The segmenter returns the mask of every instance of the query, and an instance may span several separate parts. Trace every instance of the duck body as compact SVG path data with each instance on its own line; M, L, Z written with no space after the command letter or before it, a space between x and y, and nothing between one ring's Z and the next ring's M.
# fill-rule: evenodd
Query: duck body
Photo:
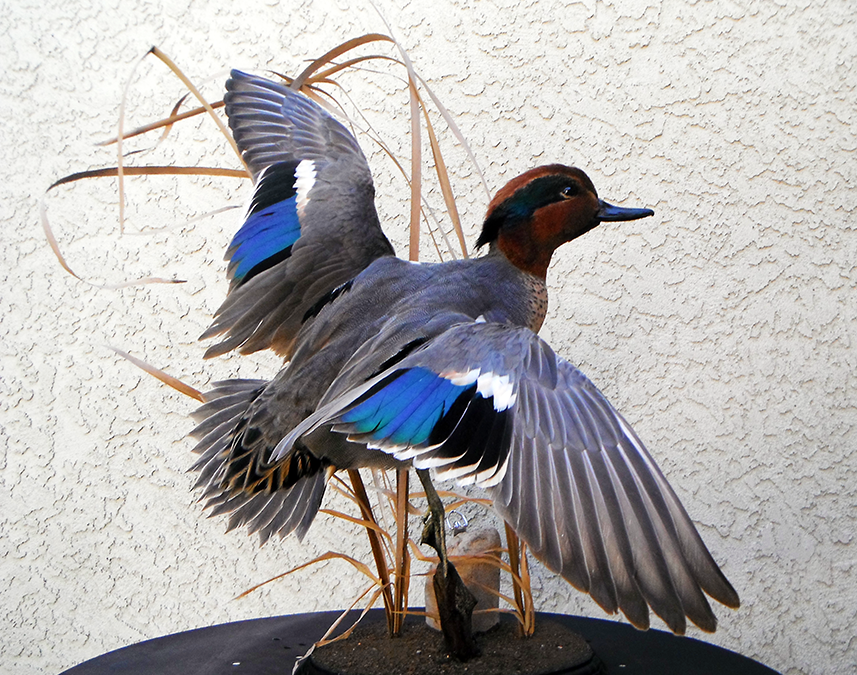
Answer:
M287 431L296 427L315 410L327 392L329 397L363 383L394 355L411 345L425 343L454 325L482 320L538 330L544 318L546 290L543 281L511 265L497 250L481 258L433 264L415 264L389 255L378 258L305 321L294 342L295 348L288 363L274 379L245 392L254 401L242 412L243 434L233 435L228 457L219 444L217 453L205 452L201 461L220 467L228 467L230 485L242 485L236 501L261 492L256 502L264 501L272 488L270 482L284 462L271 462L272 452ZM320 471L326 466L347 469L367 467L388 468L402 464L391 455L350 441L326 428L303 439L299 447L321 462L313 465ZM254 508L237 514L232 526L249 522L252 530L262 524L263 518L251 523L246 517ZM306 532L313 514L308 512L301 532ZM208 415L209 407L204 407L200 415ZM219 492L221 483L209 486ZM264 539L272 532L262 530ZM286 484L295 477L282 479Z
M336 469L412 466L488 490L498 512L530 546L537 557L609 612L622 611L636 627L648 628L650 607L676 632L684 632L687 618L708 631L717 625L705 593L734 608L739 597L715 563L677 497L630 426L581 372L557 355L536 335L548 309L545 276L553 251L604 221L630 220L653 215L648 209L623 209L600 201L589 178L579 169L557 165L538 167L509 182L491 201L478 244L489 249L479 258L433 264L416 264L397 259L378 222L369 167L351 133L318 106L283 85L235 71L227 84L226 108L233 133L256 182L248 217L228 248L230 291L204 338L224 336L206 355L271 348L286 357L285 367L271 380L232 380L216 383L196 414L198 487L213 514L230 514L230 527L245 525L264 541L274 534L305 536L320 506L327 480Z

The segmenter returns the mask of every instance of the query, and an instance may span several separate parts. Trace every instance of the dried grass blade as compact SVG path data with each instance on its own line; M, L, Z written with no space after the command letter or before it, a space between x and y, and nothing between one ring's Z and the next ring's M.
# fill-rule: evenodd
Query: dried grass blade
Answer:
M515 603L514 599L502 593L496 589L485 587L493 594L497 595L497 597L505 602L510 605L514 607ZM517 617L519 622L523 623L522 617L517 611L513 610L510 612Z
M200 391L146 362L120 349L107 345L112 351L119 355L150 375L179 392L201 402L205 402L205 398Z
M314 646L322 646L346 639L351 635L357 626L374 604L382 590L376 589L366 606L361 613L357 620L345 631L341 635L329 640L327 638L341 623L354 607L373 587L369 586L346 610L344 610L333 624L328 629L319 641L316 642Z
M483 563L492 565L502 569L506 566L498 556L498 552L490 550L479 553L471 553L456 555L449 555L448 559L453 562L470 563Z
M169 67L188 89L199 101L212 118L219 129L231 146L239 159L249 174L249 169L246 165L235 141L211 106L191 81L166 54L157 47L153 46L150 51L153 54Z
M308 78L303 86L305 87L322 81L326 81L333 75L346 69L354 67L363 62L371 60L388 60L398 64L402 64L399 60L389 56L378 54L374 54L354 58L334 65L327 69L319 73Z
M507 563L501 558L498 562L497 565L501 570L507 573L511 574L511 566ZM508 554L508 550L504 548L501 552Z
M516 574L512 572L508 569L504 567L501 569L504 569L509 573L514 585L515 583L522 584L521 576ZM513 604L514 607L514 603L510 603Z
M487 196L491 198L491 192L483 173L473 152L452 116L433 91L423 79L418 75L416 75L420 83L427 93L436 107L451 131L464 149L475 169L480 179Z
M408 515L409 469L398 469L397 474L397 484L395 510L396 530L395 555L395 592L393 614L393 629L392 634L395 636L400 635L404 618L404 610L407 605L409 585L409 578L410 558L407 546L408 537Z
M81 277L73 271L66 261L60 250L58 243L54 235L47 216L47 211L44 194L40 200L40 221L47 240L52 251L57 258L61 266L71 275L77 279L83 281Z
M169 118L175 117L188 95L186 94L179 98L179 99L171 110ZM156 144L157 145L164 141L167 137L172 129L174 123L169 123L164 129ZM211 109L215 109L213 105Z
M409 91L411 122L411 201L409 251L409 260L415 261L419 259L421 187L421 132L419 100L414 81L409 81Z
M380 41L394 42L390 37L382 34L372 33L360 36L349 40L328 51L323 55L312 62L291 82L290 87L296 90L300 90L313 73L339 56L359 46L373 42Z
M373 586L377 586L381 583L378 578L374 576L366 565L351 557L341 553L329 551L319 556L288 571L271 578L252 587L239 594L235 599L240 599L268 584L283 578L312 565L328 560L335 559L342 559L349 563L366 576L373 581Z
M458 498L462 502L469 501L478 502L483 501L491 504L490 500L483 498L482 499L476 498L471 498L456 492L453 490L438 490L438 495L442 497L449 498ZM423 492L421 496L425 496Z
M191 175L248 178L247 172L241 170L229 169L218 167L194 167L151 165L136 167L124 167L123 171L125 175ZM118 167L106 167L101 169L88 170L71 174L56 181L47 188L46 193L59 186L87 178L114 177L118 175Z
M375 530L367 527L366 529L378 575L379 582L382 586L383 598L388 628L391 632L393 628L393 616L394 610L393 599L390 587L390 575L383 540ZM349 468L348 473L356 499L364 519L377 525L359 470Z
M57 258L62 268L72 276L80 281L96 288L107 289L118 289L137 285L156 284L163 284L184 283L184 280L172 279L167 279L155 277L146 277L131 281L118 284L97 284L81 277L73 270L67 262L62 254L47 217L46 206L43 197L40 201L40 220L45 236L52 251Z
M47 216L47 208L45 200L47 193L57 187L87 178L110 177L115 177L119 175L119 167L109 167L107 168L77 172L61 178L48 187L40 202L40 221L49 245L60 264L67 272L77 279L95 287L116 289L130 286L157 283L185 283L181 280L149 277L119 284L96 284L84 279L73 270L63 256ZM146 166L147 167L124 167L123 175L196 175L219 176L247 178L248 174L243 171L213 167Z
M144 277L139 279L113 284L96 284L83 280L97 288L111 290L116 290L138 286L168 284L179 284L186 283L186 280L180 279L171 279L159 277Z
M376 34L377 37L393 43L401 55L403 63L408 73L408 83L410 103L411 127L411 207L409 253L409 259L416 262L419 257L419 236L421 189L421 134L419 116L419 97L417 89L417 76L412 63L406 51L395 38ZM392 30L386 19L374 3L373 7L392 35Z
M363 518L358 518L337 510L324 508L319 510L319 513L323 513L361 526L374 531L389 539L391 539L390 535L374 521L367 520Z
M517 535L508 522L504 522L507 541L507 546L509 553L510 565L512 572L512 579L515 602L512 603L521 618L521 625L522 631L526 631L525 608L521 585L520 570L520 541Z
M146 53L137 60L132 69L125 84L121 98L117 126L117 137L120 139L117 145L117 171L119 202L119 225L120 233L124 232L125 208L124 176L123 167L124 163L121 139L123 135L125 112L127 97L133 78L135 72L148 53Z
M161 140L166 137L171 127L176 123L199 115L206 112L205 107L198 107L181 113L177 113L178 106L185 100L186 96L183 96L175 106L171 115L163 119L144 125L138 127L125 133L122 137L125 140L162 128L166 128L162 136ZM96 146L107 146L118 142L118 137L114 137L103 141L98 142ZM210 104L212 109L220 109L226 104L221 100Z
M463 497L451 492L451 496L458 497L454 501L449 503L447 507L448 510L452 510L459 506L471 503L474 503L489 508L492 506L491 500L480 498L475 498Z
M438 495L443 498L453 498L455 501L446 506L446 510L452 509L454 505L459 505L467 503L472 503L481 505L491 509L493 503L491 499L483 498L469 497L451 490L437 490ZM411 493L411 498L425 498L425 493L422 491Z
M486 190L490 198L490 193L481 171L469 146L451 116L422 78L417 74L408 54L399 41L393 37L393 41L401 55L404 64L408 73L409 89L412 93L417 95L417 83L422 84L452 131L462 144L481 178ZM414 235L413 231L414 225L413 208L414 182L413 178L414 174L412 169L412 192L411 249L413 250ZM389 24L376 5L372 5L386 26L392 36L392 30ZM414 102L412 97L411 103L412 115L412 163L413 161L413 148L415 140L413 130ZM466 247L463 243L463 235L459 223L456 227L460 241L463 245L464 256L467 256ZM454 218L451 212L450 217ZM443 191L443 181L441 181Z
M534 633L535 627L535 613L529 569L529 564L527 556L527 544L522 539L520 548L521 552L521 585L525 606L524 619L524 635L529 637Z
M138 234L145 234L164 231L172 229L176 227L182 227L193 224L202 220L230 211L242 208L241 206L235 205L227 205L198 215L183 222L167 226L160 228L148 228L139 232Z
M396 493L391 489L381 487L376 484L375 487L376 492L387 499L387 501L394 505L396 500Z
M463 257L469 258L459 214L450 182L447 168L426 107L422 105L423 114L425 119L436 172L446 207L459 241ZM441 229L442 234L446 240L446 233Z
M437 564L439 559L436 555L428 555L424 554L417 543L410 537L408 541L413 557L420 562L425 562L433 564Z
M334 479L338 482L329 484L329 488L340 494L353 502L357 503L357 500L353 492L342 479L341 477L334 473Z

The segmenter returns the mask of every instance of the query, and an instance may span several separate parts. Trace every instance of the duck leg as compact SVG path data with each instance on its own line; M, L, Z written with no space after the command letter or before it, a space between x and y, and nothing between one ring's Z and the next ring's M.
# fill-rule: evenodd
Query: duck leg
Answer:
M443 504L433 485L428 470L417 470L417 474L424 488L428 503L429 511L426 517L421 542L434 548L438 555L439 561L433 579L433 586L436 597L441 628L447 648L453 656L461 661L465 661L480 654L472 634L472 614L476 601L461 579L453 564L448 560L445 533L445 516Z

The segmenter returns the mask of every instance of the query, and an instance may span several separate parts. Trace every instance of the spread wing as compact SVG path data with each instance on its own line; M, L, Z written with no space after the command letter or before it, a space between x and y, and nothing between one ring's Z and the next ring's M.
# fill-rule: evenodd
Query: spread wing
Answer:
M271 347L278 353L290 356L297 331L340 286L348 282L378 257L393 254L393 248L381 230L374 204L374 188L368 164L353 135L329 114L300 93L265 79L233 70L224 97L230 128L254 179L255 189L245 221L227 249L229 293L202 339L226 334L221 341L207 350L207 358L238 348L243 354Z
M310 430L324 425L421 468L434 468L439 476L489 488L496 510L530 546L535 556L581 591L587 592L610 614L620 609L635 626L649 627L649 607L677 633L685 632L686 617L705 630L714 631L717 621L704 594L735 608L739 597L719 569L671 487L631 427L579 370L556 355L547 344L527 329L489 323L464 323L453 327L391 367L326 404L281 442L278 450L285 453L292 442Z

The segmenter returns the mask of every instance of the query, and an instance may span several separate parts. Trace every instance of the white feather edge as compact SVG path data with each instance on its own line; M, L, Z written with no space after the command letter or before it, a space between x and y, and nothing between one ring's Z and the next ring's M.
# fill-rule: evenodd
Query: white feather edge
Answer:
M303 159L298 165L295 171L296 206L299 217L303 217L306 206L309 202L309 193L314 185L316 178L316 172L314 160Z

